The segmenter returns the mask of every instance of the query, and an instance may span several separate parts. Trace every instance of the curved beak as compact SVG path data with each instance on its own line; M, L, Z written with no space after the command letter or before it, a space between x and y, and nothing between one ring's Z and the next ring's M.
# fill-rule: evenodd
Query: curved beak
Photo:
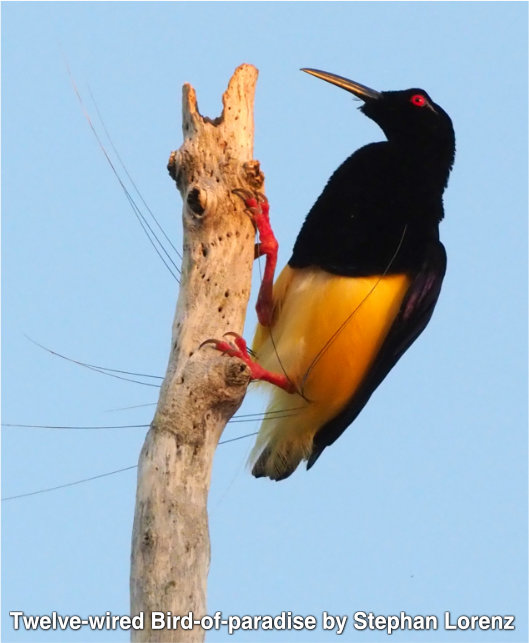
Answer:
M311 68L302 68L301 70L325 81L342 88L363 100L375 100L381 98L381 93L361 84L350 80L338 75Z

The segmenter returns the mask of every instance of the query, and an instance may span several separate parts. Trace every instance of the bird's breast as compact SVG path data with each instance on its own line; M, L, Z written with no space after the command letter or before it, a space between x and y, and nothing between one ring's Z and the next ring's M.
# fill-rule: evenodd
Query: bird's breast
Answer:
M406 274L376 275L365 277L347 277L331 274L318 268L311 267L298 270L287 266L282 272L276 283L274 292L275 318L271 328L259 327L254 343L259 362L267 369L286 373L296 385L308 402L304 413L300 413L300 419L307 430L314 431L340 412L352 397L371 366L397 314L411 280Z

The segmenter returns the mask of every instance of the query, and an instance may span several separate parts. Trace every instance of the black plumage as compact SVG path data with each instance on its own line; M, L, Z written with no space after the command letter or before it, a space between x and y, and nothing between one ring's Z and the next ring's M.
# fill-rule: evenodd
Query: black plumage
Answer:
M247 200L260 231L261 247L266 249L267 263L258 299L259 324L253 345L258 364L247 355L242 337L235 348L218 344L222 349L243 359L251 369L252 377L272 384L268 416L264 419L252 455L254 476L280 480L289 476L304 459L309 469L323 452L353 422L384 378L428 324L438 298L446 268L446 252L439 238L439 224L443 218L443 195L454 160L455 140L451 119L422 89L379 92L339 76L312 69L303 70L346 90L363 100L362 112L380 126L388 140L368 145L356 151L334 173L307 216L294 245L292 256L271 289L276 246L268 222L268 207Z

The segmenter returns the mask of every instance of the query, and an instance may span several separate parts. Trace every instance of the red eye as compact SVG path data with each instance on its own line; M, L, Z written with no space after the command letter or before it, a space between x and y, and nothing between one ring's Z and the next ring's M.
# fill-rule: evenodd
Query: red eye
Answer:
M421 107L426 105L427 101L425 96L421 94L414 94L410 99L410 101L413 105Z

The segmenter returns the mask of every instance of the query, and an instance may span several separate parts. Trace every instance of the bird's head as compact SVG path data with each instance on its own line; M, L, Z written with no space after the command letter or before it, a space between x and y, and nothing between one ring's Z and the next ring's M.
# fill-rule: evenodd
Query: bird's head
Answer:
M451 119L445 111L431 99L425 90L415 88L399 91L386 91L380 92L340 76L314 69L304 68L304 71L350 92L364 102L360 110L379 125L390 142L415 149L435 149L446 158L450 167L453 161L455 141Z

